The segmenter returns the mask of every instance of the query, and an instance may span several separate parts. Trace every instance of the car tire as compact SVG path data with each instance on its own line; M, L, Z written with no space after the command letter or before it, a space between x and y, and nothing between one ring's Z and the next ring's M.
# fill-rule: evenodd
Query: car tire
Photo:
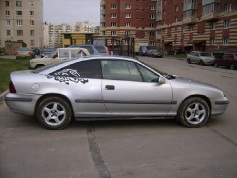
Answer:
M179 121L185 126L191 128L195 128L203 126L207 121L209 118L210 113L210 109L206 101L203 99L199 97L193 97L186 99L182 104L179 111Z
M203 60L201 60L198 62L200 63L198 64L203 66L204 64Z
M45 65L37 65L36 64L35 69L37 69L44 66Z
M52 97L48 97L43 99L39 104L37 108L37 116L38 120L45 128L54 130L58 129L62 129L66 127L69 123L71 120L72 113L71 108L68 102L64 100L65 99L58 97L54 96Z
M214 63L214 65L217 69L219 67L218 63Z
M187 62L189 64L191 64L191 61L188 57Z
M235 70L235 68L234 64L231 64L230 67L231 70Z

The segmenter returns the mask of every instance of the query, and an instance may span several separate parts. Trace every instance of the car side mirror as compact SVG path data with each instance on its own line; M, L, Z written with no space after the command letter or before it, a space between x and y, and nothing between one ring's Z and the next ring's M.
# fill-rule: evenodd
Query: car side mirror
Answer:
M163 77L159 77L158 82L159 84L163 84L166 83L165 79Z

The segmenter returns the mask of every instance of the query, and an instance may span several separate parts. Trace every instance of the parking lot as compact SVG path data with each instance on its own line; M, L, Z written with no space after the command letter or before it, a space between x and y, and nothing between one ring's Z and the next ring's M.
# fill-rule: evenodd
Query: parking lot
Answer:
M132 177L141 178L147 177L152 178L187 178L192 177L203 178L218 177L229 178L236 177L237 173L237 121L235 113L237 102L237 70L230 70L222 68L216 68L212 66L202 66L194 64L188 64L183 60L160 58L139 57L140 60L152 66L168 73L212 84L222 89L230 101L227 111L219 117L210 119L207 124L200 128L193 129L184 127L173 120L130 120L78 122L73 121L67 129L55 131L43 129L40 125L34 118L18 115L9 111L4 102L0 103L0 177L15 178L48 177L67 178L110 178Z

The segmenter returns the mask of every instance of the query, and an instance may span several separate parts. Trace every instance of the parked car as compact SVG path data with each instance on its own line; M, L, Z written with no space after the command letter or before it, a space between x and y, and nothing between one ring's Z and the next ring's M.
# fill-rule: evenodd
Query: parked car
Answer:
M74 47L78 48L78 47L87 49L90 53L92 55L110 55L110 53L107 47L102 45L97 45L85 44L81 44L79 45L72 45L68 47L72 48L76 48Z
M59 48L48 57L42 58L35 58L30 60L30 66L27 68L31 69L35 69L44 66L54 63L60 62L64 60L81 56L90 55L89 51L87 49L83 48Z
M189 64L193 63L197 63L201 65L213 65L214 63L214 61L215 57L211 54L213 53L198 51L194 51L190 52L187 56L187 61Z
M148 51L148 50L147 46L140 46L139 49L139 55L144 56L146 56Z
M160 57L161 59L162 55L162 54L159 50L155 49L150 49L149 51L148 49L147 56L152 57Z
M41 57L49 57L56 49L53 47L47 47L49 48L45 48L42 50Z
M224 113L229 103L227 98L221 90L211 85L170 75L154 69L135 59L127 57L111 56L90 56L69 60L47 66L31 71L18 71L11 73L10 78L9 92L5 97L5 101L10 110L20 114L37 117L39 122L45 127L49 129L61 129L66 127L69 123L72 117L78 120L90 120L132 118L175 118L187 127L199 127L205 124L210 117L219 115Z
M19 48L16 52L16 59L23 58L34 58L34 56L35 56L33 51L29 48L25 47L23 47Z
M227 53L223 55L222 58L216 58L214 61L214 66L216 67L223 66L231 69L232 70L236 69L237 67L237 53Z

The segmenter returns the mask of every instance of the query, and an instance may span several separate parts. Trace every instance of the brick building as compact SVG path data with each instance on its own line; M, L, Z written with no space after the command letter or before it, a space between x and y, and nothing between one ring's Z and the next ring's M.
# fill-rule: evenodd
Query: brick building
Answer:
M123 39L128 38L134 38L136 43L146 43L151 46L155 46L155 41L156 13L156 0L101 0L101 17L100 22L101 20L100 29L103 36L111 37L115 37ZM112 41L108 41L107 45L110 46L112 45ZM125 44L130 42L125 40Z
M156 38L158 43L162 46L163 50L167 51L171 51L177 49L183 49L187 51L196 50L201 50L217 52L225 51L229 50L237 50L237 0L168 0L157 0L157 33Z
M217 52L232 51L237 51L237 0L155 0L101 0L101 32L103 36L134 37L136 43L148 43L150 47L159 49L163 51L173 51L177 49L181 49L186 51L197 50L201 50Z

